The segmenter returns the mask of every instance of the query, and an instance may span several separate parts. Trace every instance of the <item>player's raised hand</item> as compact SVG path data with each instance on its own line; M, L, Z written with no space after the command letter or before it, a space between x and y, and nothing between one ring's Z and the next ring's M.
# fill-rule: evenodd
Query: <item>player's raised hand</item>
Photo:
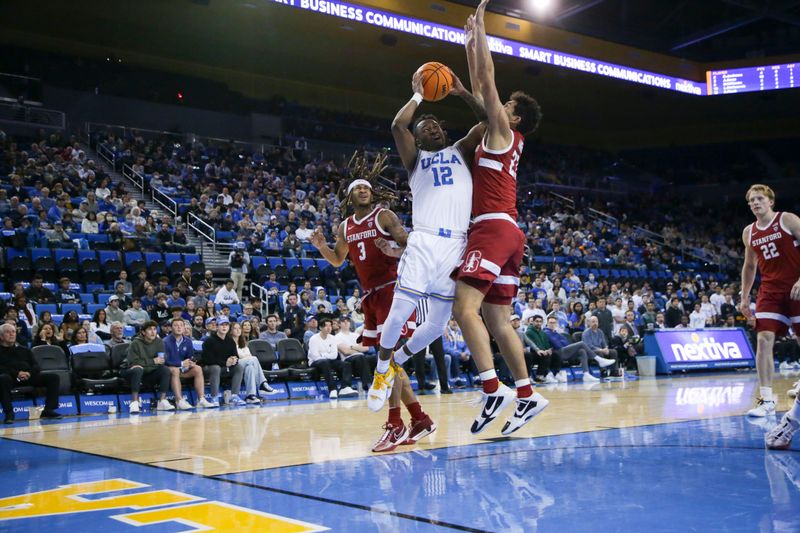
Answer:
M414 73L412 77L412 91L415 93L424 94L424 91L422 81L423 73L419 70Z
M453 95L459 96L465 94L467 91L461 81L455 73L448 66L448 69L453 77L453 81L452 86L448 94Z
M401 257L403 249L391 246L391 244L386 239L380 238L375 239L375 244L381 252L390 257Z
M483 23L486 7L490 0L482 0L478 6L476 10L475 16L477 25Z
M315 248L320 249L327 245L326 240L321 228L319 226L312 234L309 240L310 242Z
M469 50L474 50L475 46L475 14L469 14L468 18L464 27L465 35L465 46L469 52Z

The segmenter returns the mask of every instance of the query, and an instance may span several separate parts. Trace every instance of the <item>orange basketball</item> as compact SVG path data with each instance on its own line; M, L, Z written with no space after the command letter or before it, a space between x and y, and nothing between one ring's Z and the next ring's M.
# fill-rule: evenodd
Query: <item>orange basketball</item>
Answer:
M438 62L428 62L421 66L417 71L422 77L423 96L425 100L433 102L441 100L447 96L453 85L453 77L448 67Z

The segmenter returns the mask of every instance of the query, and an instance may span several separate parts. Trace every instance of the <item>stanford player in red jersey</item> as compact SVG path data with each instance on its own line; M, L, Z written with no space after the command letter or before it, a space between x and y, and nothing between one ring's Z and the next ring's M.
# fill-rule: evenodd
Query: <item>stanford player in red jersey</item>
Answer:
M775 414L775 401L771 387L774 372L773 351L775 336L785 334L791 326L796 334L800 334L800 218L791 213L773 211L775 196L771 188L765 185L755 184L747 191L746 199L757 220L745 228L742 237L745 248L745 258L742 270L742 292L741 311L746 317L751 318L750 295L757 269L761 276L761 281L756 302L757 355L756 359L760 388L760 398L756 407L748 412L749 416L762 417Z
M523 257L525 237L516 224L516 175L525 137L537 128L541 115L537 102L525 93L515 92L506 104L501 103L494 79L494 68L485 32L484 17L488 0L483 0L465 26L467 56L473 93L482 97L487 117L487 128L480 146L476 149L473 166L473 220L463 264L455 274L457 282L454 312L479 371L485 397L482 410L471 426L471 433L480 433L507 406L513 402L515 396L512 390L499 382L494 368L489 333L494 337L513 376L517 390L515 414L508 418L502 430L502 434L510 434L521 427L547 406L548 401L532 390L520 340L510 323L511 302L519 284L519 270Z
M361 300L361 307L366 319L360 342L365 346L379 346L381 330L391 308L397 276L398 257L387 254L394 245L399 249L405 247L408 235L395 213L375 205L391 196L374 191L371 182L383 169L383 155L368 169L364 159L354 157L350 164L355 178L348 186L341 206L346 214L352 205L353 214L344 220L337 229L336 242L332 250L326 243L324 236L319 229L311 236L311 242L332 265L339 266L349 257L356 270L364 294ZM396 371L396 382L389 399L389 416L382 435L372 448L374 452L392 451L399 445L415 443L436 430L436 425L422 409L416 398L407 375L399 367ZM409 426L404 425L400 410L401 403L405 404L412 418ZM405 336L409 336L415 325L415 317L411 316ZM369 384L361 384L365 389ZM366 174L367 179L360 178Z

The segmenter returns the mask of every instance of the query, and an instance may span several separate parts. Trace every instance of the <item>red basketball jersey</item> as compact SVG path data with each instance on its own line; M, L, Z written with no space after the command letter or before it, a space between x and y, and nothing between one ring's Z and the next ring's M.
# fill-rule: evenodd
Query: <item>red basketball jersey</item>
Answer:
M800 244L784 226L781 221L782 213L778 212L769 224L763 229L759 228L756 221L749 226L750 234L750 246L758 257L758 268L761 278L760 290L768 292L789 292L800 275Z
M488 213L506 213L516 221L518 215L516 207L516 180L517 170L524 145L524 137L518 132L512 130L513 137L508 147L502 150L489 150L485 145L485 137L475 152L473 170L473 197L472 216L476 217Z
M349 250L349 259L355 267L359 280L364 291L370 290L382 285L396 281L398 259L385 255L375 244L376 238L383 238L389 241L394 242L389 233L379 226L378 217L383 208L376 207L369 215L359 220L353 215L347 218L344 223L344 234Z

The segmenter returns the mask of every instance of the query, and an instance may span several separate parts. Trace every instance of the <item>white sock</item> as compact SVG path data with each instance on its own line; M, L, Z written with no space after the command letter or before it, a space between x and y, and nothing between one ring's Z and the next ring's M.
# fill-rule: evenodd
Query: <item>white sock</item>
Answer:
M494 368L489 370L485 371L479 373L480 380L483 382L492 379L497 378L496 372Z
M376 369L376 372L382 374L387 372L390 366L390 359L385 360L378 358Z
M767 402L774 402L772 387L760 387L760 394L763 400Z
M529 377L524 379L518 380L515 381L515 388L517 388L531 385L531 381Z
M796 420L800 419L800 401L796 398L790 410L790 416Z
M396 364L401 366L413 355L409 353L407 351L406 345L404 345L394 353L393 358Z

